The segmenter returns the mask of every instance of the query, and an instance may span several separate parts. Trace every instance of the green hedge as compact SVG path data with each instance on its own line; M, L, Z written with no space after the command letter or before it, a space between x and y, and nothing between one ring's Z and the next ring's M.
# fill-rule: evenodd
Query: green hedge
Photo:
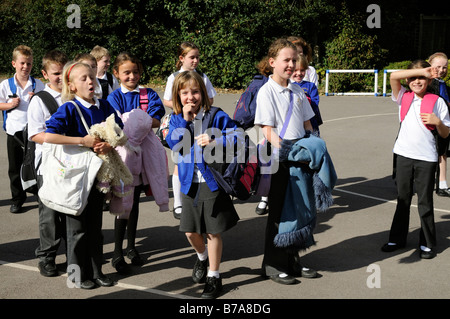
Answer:
M40 60L45 52L57 48L67 53L71 59L80 52L88 52L97 44L109 49L113 58L123 51L128 51L140 57L145 67L143 82L158 79L162 84L175 68L177 45L186 40L194 41L200 48L201 58L200 69L207 73L216 88L244 88L257 71L255 65L267 52L268 47L273 39L281 36L300 35L307 39L324 35L326 26L311 28L313 21L328 16L333 16L334 8L328 1L302 2L287 0L183 0L177 1L157 0L101 1L87 0L68 1L60 0L11 0L0 3L0 41L2 48L0 55L0 74L10 74L14 71L11 66L11 51L19 44L29 45L34 51L33 75L40 75ZM67 12L67 6L75 2L81 9L81 28L67 28L67 19L72 12Z
M403 38L402 29L397 26L403 26L414 20L402 10L402 17L395 4L383 3L383 29L375 33L366 26L367 2L352 0L193 0L130 0L125 2L117 0L10 0L0 2L0 74L9 75L14 71L11 65L11 55L13 48L20 44L29 45L34 51L33 75L38 76L40 72L40 61L45 52L56 48L66 52L71 59L78 53L89 52L97 44L109 49L113 59L122 51L128 51L140 57L144 65L143 84L151 82L164 84L166 79L175 69L177 45L186 40L191 40L199 46L201 55L200 69L208 75L216 88L243 89L257 72L255 65L265 55L270 44L275 38L292 35L301 36L315 48L315 60L312 64L318 71L322 80L326 69L382 68L386 64L388 51L380 46L379 35L386 34L385 30L392 30L389 35L396 38ZM370 79L338 77L343 79L333 84L340 90L361 90L370 85ZM67 19L73 12L67 12L68 4L76 3L80 7L81 28L68 28ZM391 61L407 60L405 58L389 57ZM348 9L346 3L351 3L352 10ZM384 37L384 43L393 44ZM412 52L405 47L404 52Z

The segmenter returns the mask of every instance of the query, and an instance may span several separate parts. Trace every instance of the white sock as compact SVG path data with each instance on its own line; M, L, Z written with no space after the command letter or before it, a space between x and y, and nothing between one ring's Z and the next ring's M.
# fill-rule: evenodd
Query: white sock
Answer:
M207 276L208 277L213 277L220 278L220 274L219 271L213 271L209 270Z
M420 248L421 250L426 252L431 251L431 249L425 246L421 245Z
M448 187L447 182L445 181L440 181L439 184L439 188L442 189L447 189Z
M205 250L203 253L198 253L197 251L197 253L199 260L203 261L207 259L208 257L208 251L206 247Z
M180 187L181 189L181 184L178 175L172 175L172 185L174 201L174 208L181 207L182 205L181 194ZM181 210L179 209L175 212L177 213L181 213Z
M267 206L268 197L261 197L261 199L258 205L258 208L263 209Z

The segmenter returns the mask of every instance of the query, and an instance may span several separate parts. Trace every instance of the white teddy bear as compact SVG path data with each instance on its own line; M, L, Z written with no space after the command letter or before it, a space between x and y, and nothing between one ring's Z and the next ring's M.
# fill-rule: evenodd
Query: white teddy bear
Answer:
M106 194L111 196L124 197L130 194L133 190L132 184L133 182L133 176L128 168L125 164L115 148L118 146L124 146L127 142L128 138L116 122L114 114L111 114L104 122L91 126L89 135L97 137L104 141L108 142L113 148L108 154L96 154L103 160L103 164L97 174L97 189ZM116 207L110 206L110 212L115 215L123 213L123 209L120 207Z

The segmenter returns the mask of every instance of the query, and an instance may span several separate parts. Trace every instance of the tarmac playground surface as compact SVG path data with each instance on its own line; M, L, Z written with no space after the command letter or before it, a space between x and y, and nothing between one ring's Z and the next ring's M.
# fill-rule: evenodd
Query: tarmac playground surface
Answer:
M392 167L392 148L399 127L396 104L389 97L361 96L321 96L320 108L324 122L320 129L322 137L326 142L338 176L338 182L333 192L334 204L328 211L319 214L315 234L316 245L301 254L301 263L318 271L321 278L311 279L299 278L297 285L283 286L260 276L266 217L254 214L259 198L253 197L246 202L234 201L240 220L237 226L223 234L224 248L220 271L223 279L223 292L219 298L230 302L248 299L270 301L316 299L448 299L450 295L450 239L450 198L434 197L438 245L436 259L421 260L417 248L420 228L415 197L411 211L410 231L406 248L391 253L384 253L379 249L387 240L396 202L396 187L391 177ZM115 286L90 290L68 288L63 265L65 261L64 248L60 247L56 261L60 270L60 276L49 278L40 276L34 252L39 243L37 202L31 196L27 201L21 214L9 213L10 203L9 180L7 174L6 135L0 133L0 172L2 179L0 190L0 299L172 299L182 303L199 298L204 284L194 284L191 279L191 272L196 258L183 233L178 230L179 221L169 212L161 213L152 198L142 195L141 199L136 246L146 263L140 267L132 266L132 273L127 276L118 275L110 264L114 246L113 215L103 212L104 258L103 272L117 281ZM231 117L239 94L218 94L213 105L222 107ZM170 209L174 206L170 188ZM169 159L170 173L174 167Z

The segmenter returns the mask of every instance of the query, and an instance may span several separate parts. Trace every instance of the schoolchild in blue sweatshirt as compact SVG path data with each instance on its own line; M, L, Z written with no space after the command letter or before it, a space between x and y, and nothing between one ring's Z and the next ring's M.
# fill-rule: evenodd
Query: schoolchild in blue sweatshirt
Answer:
M107 154L113 147L108 143L100 140L89 135L85 128L73 102L77 104L88 126L103 122L112 114L114 114L116 123L123 129L123 124L116 112L106 100L97 100L94 96L96 83L96 76L93 70L89 65L78 62L72 62L65 66L63 74L63 83L62 100L67 102L60 106L50 119L46 121L46 132L44 142L56 144L76 144L91 148L98 154ZM104 195L94 185L90 192L87 205L83 212L78 216L66 215L67 237L67 258L68 270L75 270L74 265L78 266L79 274L69 274L75 281L79 281L79 287L90 290L96 286L113 286L113 281L102 273L103 255L103 237L102 233L103 203Z
M107 99L114 108L121 114L127 113L135 109L140 108L147 112L152 118L152 127L156 128L160 126L160 121L165 113L165 109L161 100L155 91L150 88L139 87L139 83L143 70L142 62L137 57L127 53L122 53L117 56L113 68L114 76L120 80L121 86L109 95ZM144 262L135 246L136 235L139 212L139 200L141 192L145 189L142 184L135 187L134 195L133 206L128 219L115 218L115 247L111 263L118 273L123 274L129 273L130 269L129 265L125 262L122 249L125 232L127 232L127 242L126 255L130 260L132 265L141 266Z
M168 135L166 139L171 149L180 154L177 158L178 170L181 187L183 212L180 219L180 231L185 233L189 242L197 254L197 260L194 266L192 277L195 283L206 282L201 298L211 299L218 297L222 289L222 282L219 271L222 254L222 240L221 233L235 226L239 218L229 195L220 189L206 163L212 159L207 157L211 148L234 147L237 126L225 112L218 110L211 123L211 108L205 85L200 75L194 71L186 71L179 74L175 79L173 87L173 104L174 114L171 118ZM212 129L202 133L201 124L204 120L212 124ZM206 248L204 236L206 236L208 244ZM209 271L206 270L209 260Z

